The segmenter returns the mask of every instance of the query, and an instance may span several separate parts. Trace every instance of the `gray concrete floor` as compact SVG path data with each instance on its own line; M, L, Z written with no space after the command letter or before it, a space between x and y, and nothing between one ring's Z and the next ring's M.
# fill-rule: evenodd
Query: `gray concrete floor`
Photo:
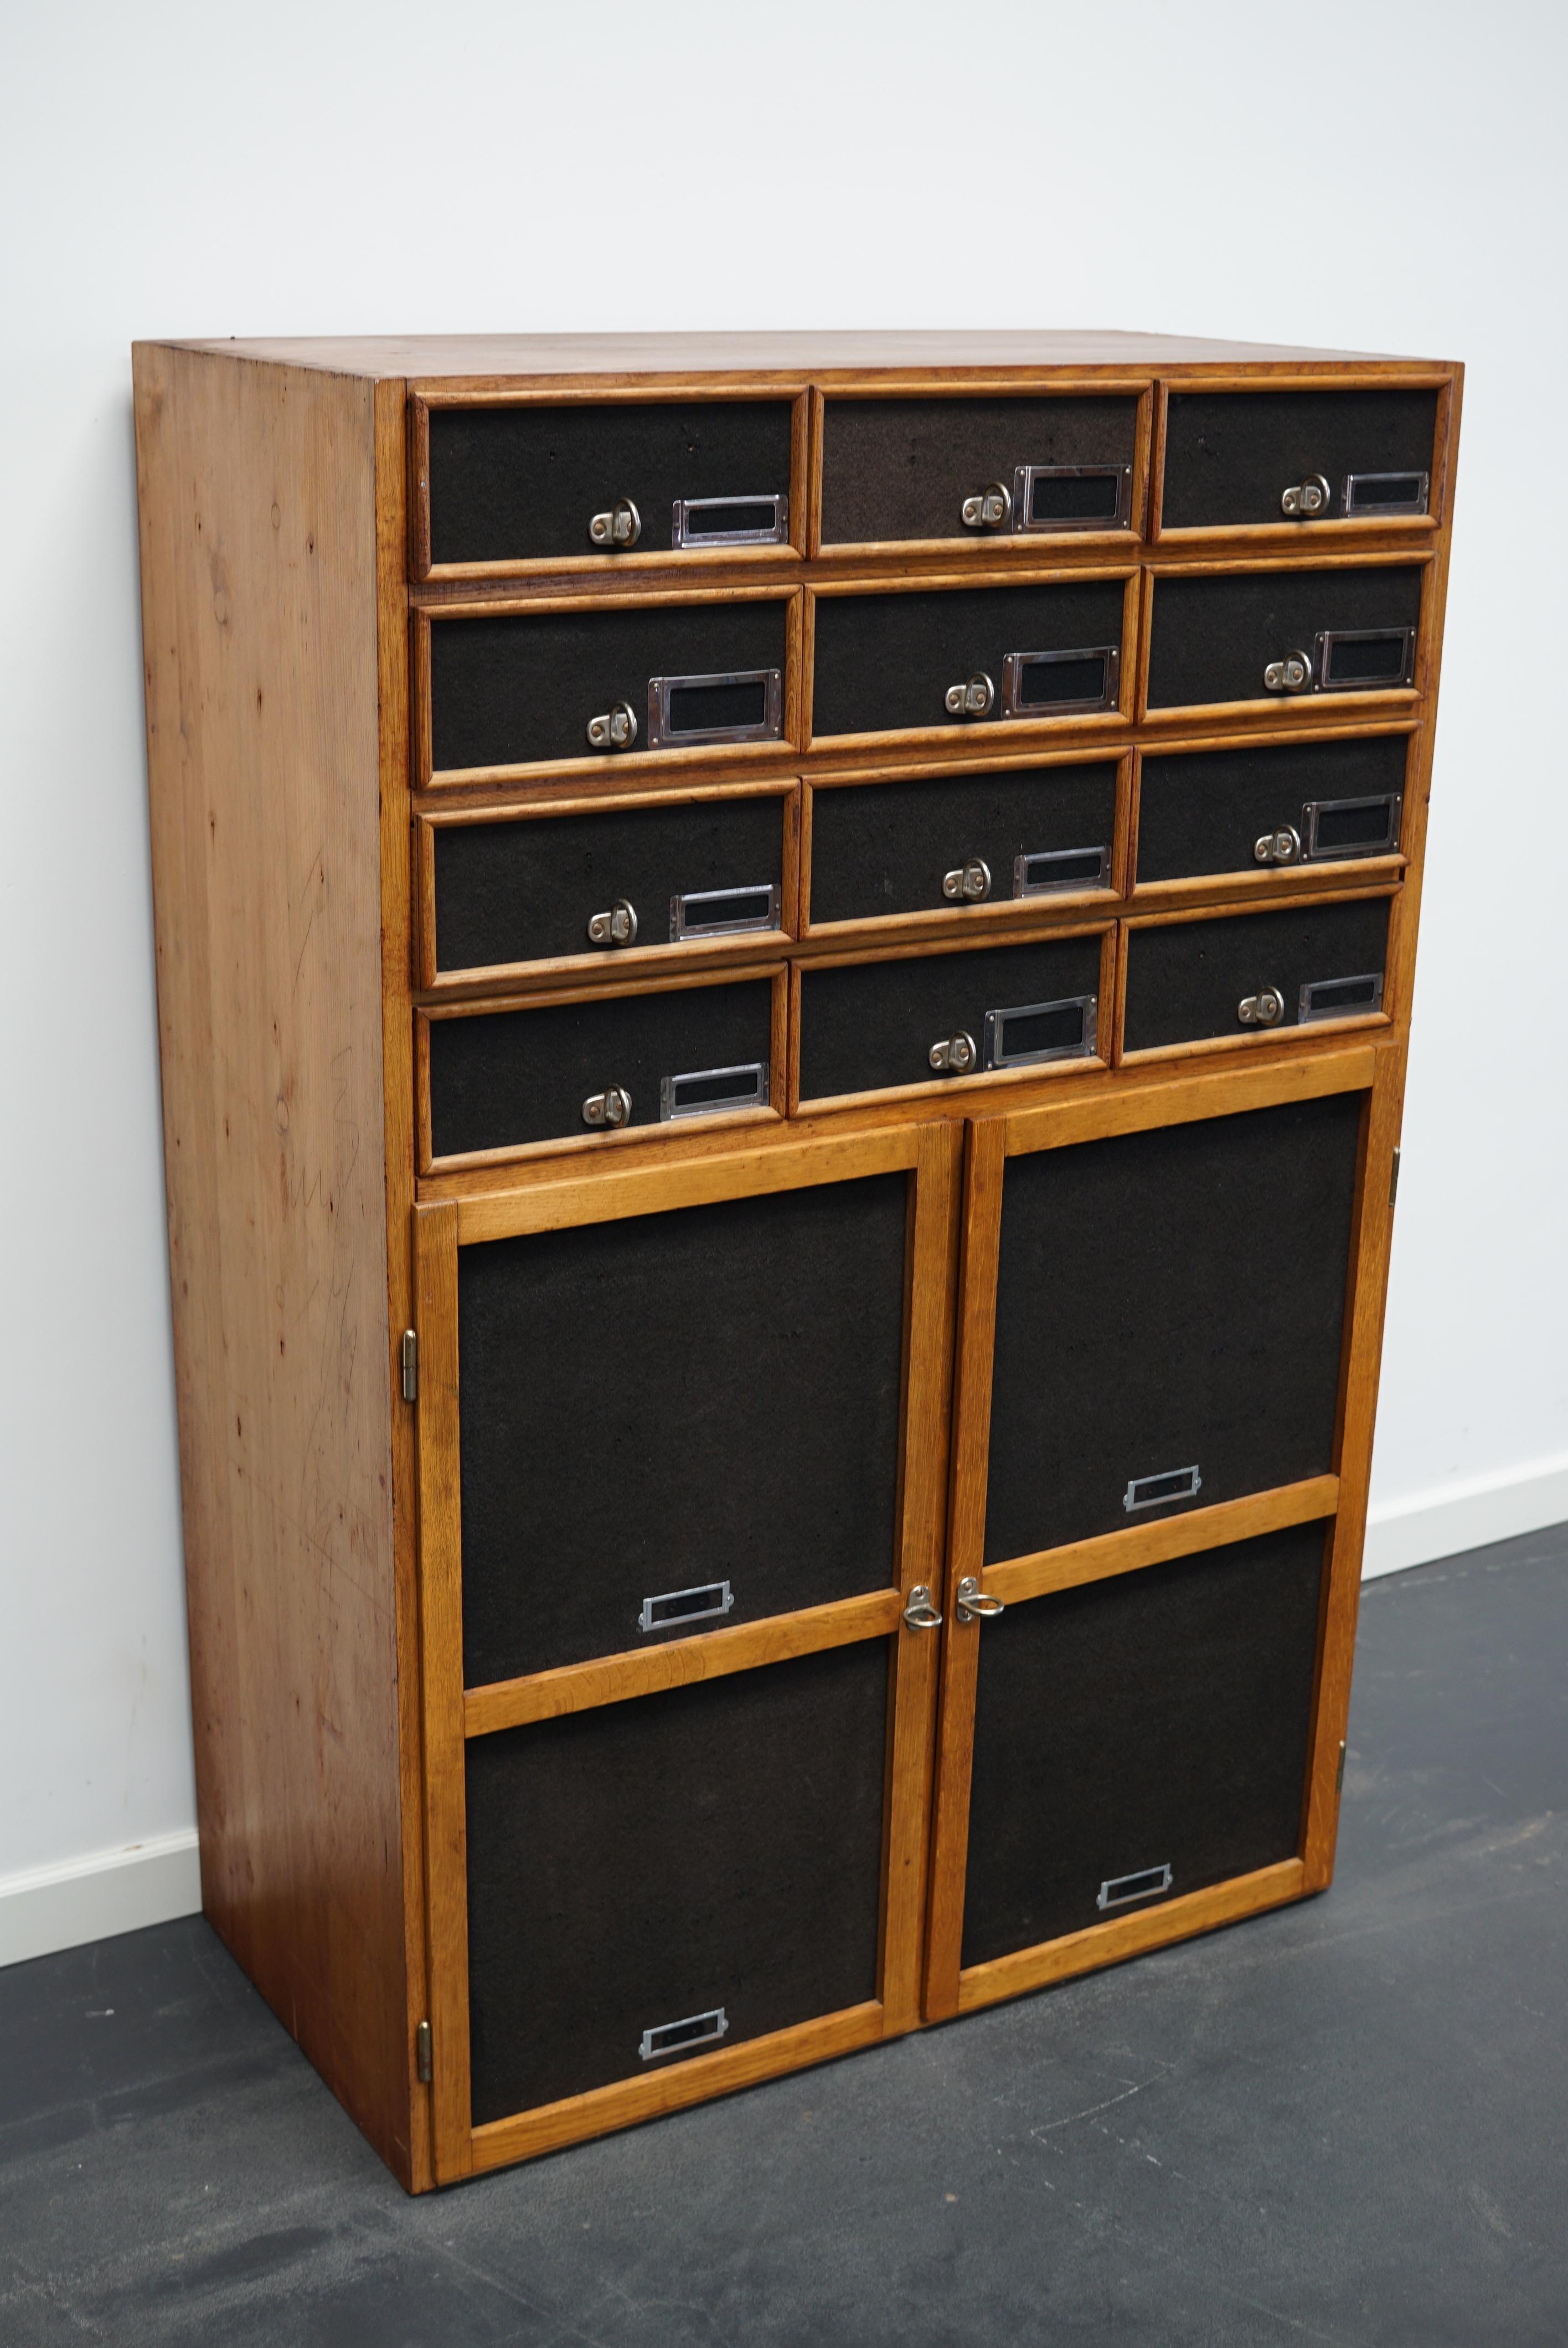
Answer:
M1327 1897L817 2071L414 2203L405 2198L200 1920L124 1937L0 1973L0 2340L9 2348L59 2343L243 2343L249 2348L500 2348L500 2343L762 2343L764 2348L924 2343L1378 2343L1378 2348L1563 2348L1568 2310L1568 1526L1372 1584L1365 1591L1337 1885Z

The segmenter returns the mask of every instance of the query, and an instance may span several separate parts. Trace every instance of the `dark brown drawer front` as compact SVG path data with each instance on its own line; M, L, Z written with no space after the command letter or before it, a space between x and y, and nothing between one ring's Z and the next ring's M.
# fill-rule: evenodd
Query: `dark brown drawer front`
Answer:
M932 540L968 541L1130 527L1130 495L1138 424L1135 397L827 399L825 411L821 536L823 546Z
M600 757L614 754L781 739L787 602L764 600L436 619L431 627L430 673L432 764L436 774ZM634 730L616 726L618 713L629 713Z
M667 1122L677 1125L691 1116L768 1106L772 985L764 979L431 1020L429 1049L432 1155L438 1159ZM596 1117L584 1104L609 1103ZM626 1094L625 1110L608 1096Z
M784 832L790 802L782 797L761 797L434 828L436 967L449 973L597 953L610 963L619 951L778 931L781 927Z
M1218 919L1133 927L1128 943L1123 1046L1129 1053L1229 1035L1268 1034L1381 1011L1390 900L1378 897Z
M1317 1653L1326 1529L1315 1522L1014 1605L988 1631L979 1653L962 1946L964 1966L982 1963L1296 1857L1299 1848Z
M1138 886L1201 876L1277 870L1398 852L1409 742L1402 735L1328 743L1239 747L1225 752L1144 757L1141 763L1136 873Z
M623 2078L645 2078L684 2059L867 2001L876 1995L888 1669L886 1642L876 1639L694 1686L641 1697L469 1741L466 1753L467 1932L473 2117L479 2124Z
M1163 530L1422 516L1430 511L1438 396L1434 390L1358 390L1171 393L1166 412Z
M801 983L800 1094L802 1103L841 1095L920 1084L1095 1055L1101 942L1091 937L803 970ZM961 1039L970 1047L937 1067L931 1054Z
M459 1251L459 1326L464 1683L475 1687L614 1653L632 1652L887 1588L894 1584L908 1179L898 1172L528 1235Z
M1050 585L820 597L815 605L813 734L819 737L931 727L986 729L1012 718L1037 719L1115 709L1121 661L1123 591L1118 581ZM949 707L949 696L983 680L991 690L968 709Z
M436 407L429 414L430 560L436 565L603 558L621 551L661 553L722 543L731 551L787 540L792 412L788 402L702 402L681 404L623 403Z
M1148 687L1149 710L1235 702L1325 700L1410 685L1423 572L1415 566L1334 570L1286 570L1214 576L1160 577L1154 581Z
M813 794L810 916L815 925L952 909L956 919L968 905L1001 903L1111 886L1117 766L1108 762L819 789Z

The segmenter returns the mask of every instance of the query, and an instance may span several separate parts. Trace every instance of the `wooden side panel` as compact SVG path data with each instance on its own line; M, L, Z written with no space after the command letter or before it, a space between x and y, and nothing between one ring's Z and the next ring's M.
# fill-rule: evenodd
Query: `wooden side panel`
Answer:
M204 1908L222 1938L395 2172L411 2178L390 1444L390 1377L382 1070L374 401L370 383L144 345L135 356L153 873L169 1236Z

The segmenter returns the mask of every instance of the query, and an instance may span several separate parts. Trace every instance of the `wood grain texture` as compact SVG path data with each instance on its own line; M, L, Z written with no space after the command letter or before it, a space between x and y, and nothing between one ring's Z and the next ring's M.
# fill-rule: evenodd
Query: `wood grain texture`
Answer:
M1008 1603L1018 1602L1334 1514L1338 1496L1338 1478L1328 1474L1289 1486L1197 1509L1174 1519L1126 1528L1035 1554L992 1564L979 1574L984 1591Z
M383 1065L374 401L370 384L141 345L134 356L149 782L169 1222L204 1910L237 1959L395 2173L412 2183L393 1515Z

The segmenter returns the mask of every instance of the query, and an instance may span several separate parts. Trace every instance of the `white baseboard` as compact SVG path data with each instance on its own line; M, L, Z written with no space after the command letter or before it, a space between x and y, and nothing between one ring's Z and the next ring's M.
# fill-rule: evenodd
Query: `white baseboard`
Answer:
M129 1845L0 1877L0 1967L200 1911L201 1906L197 1833L188 1828Z
M1567 1453L1483 1477L1453 1481L1429 1491L1393 1500L1374 1502L1369 1509L1363 1564L1363 1579L1390 1573L1568 1521L1568 1457Z

